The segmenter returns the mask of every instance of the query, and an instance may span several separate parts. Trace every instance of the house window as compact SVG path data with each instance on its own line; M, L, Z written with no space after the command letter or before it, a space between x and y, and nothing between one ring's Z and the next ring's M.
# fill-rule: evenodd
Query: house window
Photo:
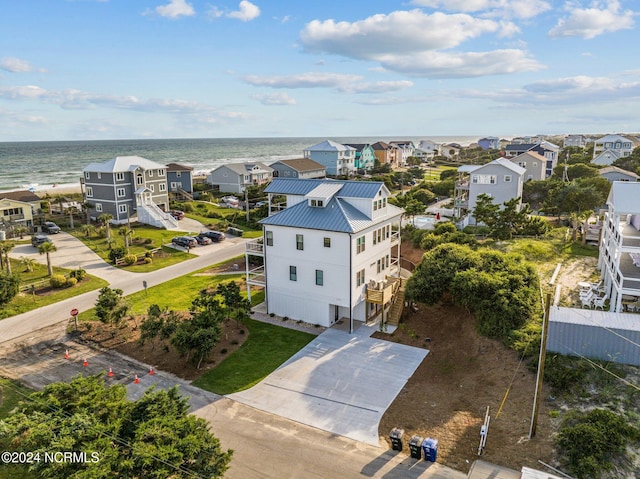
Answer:
M291 266L289 267L290 275L290 280L293 281L297 281L297 267L295 266Z
M504 182L508 183L512 181L512 176L510 175L505 175L504 178Z
M127 213L128 209L128 207L125 203L124 205L119 205L118 208L119 213Z
M153 170L148 170L148 177L153 177Z
M136 183L137 185L141 185L145 182L144 181L142 174L137 174L136 179Z
M296 236L296 249L298 250L302 250L304 249L303 236L304 235L298 234Z
M317 200L311 199L310 202L310 206L313 207L323 207L323 200Z
M125 197L126 192L125 188L117 188L117 197Z
M324 237L324 247L328 248L331 247L331 238L329 237Z
M315 284L321 286L323 286L323 270L317 270L315 271L316 277Z
M123 172L119 172L115 175L116 177L116 181L124 181L124 174Z
M387 225L386 228L386 239L389 239L390 235L390 225Z
M86 193L87 197L93 197L93 191L92 187L88 186L86 188Z
M165 170L163 169L159 169L158 172L158 176L160 177L164 177L165 175ZM180 173L178 173L177 176L180 176Z
M360 286L364 284L365 282L365 271L363 268L362 270L357 272L357 286Z
M533 162L533 167L537 167L537 162Z
M96 203L95 208L97 212L101 212L103 211L102 204L100 203Z
M154 184L150 184L149 187L150 191L153 193L155 193L155 186Z
M101 179L101 172L98 172L97 175L97 179Z
M273 232L271 231L266 231L265 233L265 237L266 245L269 246L273 246Z
M373 204L373 210L376 211L377 211L378 207L378 205L377 201L374 201Z
M90 179L90 174L89 172L85 172L85 179Z
M379 258L377 261L377 273L380 273L381 271L381 261Z
M357 254L361 253L361 252L365 251L365 236L360 236L362 237L357 238Z
M176 177L179 178L181 177L181 172L179 171L177 172L176 173Z
M166 184L164 183L160 183L159 186L159 191L164 192L162 191L166 191Z

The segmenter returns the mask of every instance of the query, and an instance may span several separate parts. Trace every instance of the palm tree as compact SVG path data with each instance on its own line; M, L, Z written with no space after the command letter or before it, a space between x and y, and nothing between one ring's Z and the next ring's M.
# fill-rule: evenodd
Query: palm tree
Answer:
M15 234L19 235L20 239L23 239L24 235L26 234L28 230L26 227L22 226L19 226L14 229Z
M75 229L74 226L74 214L78 213L78 209L74 206L69 206L71 207L67 208L67 211L69 215L70 229Z
M125 226L124 226L119 229L119 234L123 236L124 240L124 244L127 254L129 253L130 240L133 235L133 231L129 228Z
M90 211L95 205L89 201L85 201L81 206L84 211L86 215L86 224L90 226L91 220Z
M10 260L8 255L10 251L14 248L15 244L11 242L3 241L0 244L0 257L4 257L3 258L7 273L10 274L12 273Z
M111 236L110 223L114 216L108 213L103 213L97 218L98 222L104 225L106 229L106 236L107 240L111 240Z
M33 258L25 256L20 257L20 263L25 266L27 272L33 272L34 265L38 263Z
M81 230L84 235L88 238L95 234L96 230L96 229L93 225L89 224L84 224L86 225L82 225Z
M50 253L57 251L57 247L52 243L46 242L38 246L38 250L39 254L46 254L47 265L48 271L48 276L53 276L53 271L52 266L50 258Z

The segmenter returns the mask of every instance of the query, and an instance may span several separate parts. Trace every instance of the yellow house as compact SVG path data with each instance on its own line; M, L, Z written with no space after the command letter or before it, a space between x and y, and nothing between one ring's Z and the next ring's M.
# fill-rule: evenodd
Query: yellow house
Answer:
M32 226L33 222L33 216L32 205L29 203L17 200L6 198L0 198L0 224L8 225L12 224L16 226Z

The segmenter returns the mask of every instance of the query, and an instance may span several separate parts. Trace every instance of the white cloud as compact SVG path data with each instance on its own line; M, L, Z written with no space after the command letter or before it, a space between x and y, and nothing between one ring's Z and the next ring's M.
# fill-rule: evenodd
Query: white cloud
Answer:
M551 9L551 5L546 1L542 0L413 0L411 3L419 6L444 9L449 11L470 12L488 12L488 15L493 16L507 17L525 19L531 18Z
M255 86L262 86L274 88L308 88L331 87L339 87L355 81L359 81L363 77L356 75L316 72L310 72L296 75L280 76L263 77L252 75L243 78L248 83Z
M387 15L379 14L354 22L336 22L332 20L314 20L307 24L300 34L300 39L306 50L312 52L336 54L357 59L376 59L380 54L417 52L455 47L466 41L487 33L501 33L505 27L512 31L516 31L517 27L487 19L480 19L464 14L455 14L449 15L438 12L426 14L417 9L410 11L396 11Z
M378 58L381 65L387 69L414 76L432 78L463 78L507 74L530 71L535 71L545 68L539 62L527 56L526 51L511 49L486 52L466 52L462 53L448 52L425 52L414 55L399 56L395 55L385 55Z
M262 103L262 104L270 106L277 105L296 105L296 100L288 95L287 93L281 92L270 94L255 94L250 97Z
M14 73L39 72L46 72L46 69L41 68L37 68L31 65L28 61L20 59L13 57L4 57L0 62L0 69Z
M260 15L260 8L256 5L247 0L242 0L239 4L239 10L231 12L226 15L227 17L237 19L245 22L253 20Z
M578 7L573 3L567 3L566 7L569 12L569 16L559 20L556 26L549 31L549 36L554 38L561 37L572 37L577 36L586 39L591 39L603 34L625 29L631 29L634 25L634 21L633 16L636 14L630 10L621 11L620 1L615 0L610 0L603 2L599 1L595 1L590 8L582 8Z
M174 19L183 16L191 16L195 15L195 11L191 4L187 3L186 0L171 0L167 5L159 6L155 8L155 12L160 16Z
M372 93L383 93L402 90L413 87L413 82L405 80L399 81L383 81L368 83L363 83L347 85L339 87L338 90L343 93L355 94Z

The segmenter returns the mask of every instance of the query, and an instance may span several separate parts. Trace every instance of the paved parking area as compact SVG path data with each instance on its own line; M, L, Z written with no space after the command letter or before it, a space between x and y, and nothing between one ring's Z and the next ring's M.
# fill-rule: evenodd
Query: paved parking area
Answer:
M376 330L372 327L362 326L352 335L336 329L325 331L260 383L252 388L227 396L235 401L314 427L372 445L379 446L378 426L383 414L428 353L426 350L368 337Z

